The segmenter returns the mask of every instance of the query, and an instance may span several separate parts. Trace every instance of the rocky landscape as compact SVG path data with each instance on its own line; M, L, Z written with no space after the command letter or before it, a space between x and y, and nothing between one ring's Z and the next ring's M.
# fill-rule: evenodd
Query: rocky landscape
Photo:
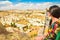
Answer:
M44 25L45 23L45 11L37 10L11 10L7 11L0 11L0 40L35 40L35 37L43 34Z

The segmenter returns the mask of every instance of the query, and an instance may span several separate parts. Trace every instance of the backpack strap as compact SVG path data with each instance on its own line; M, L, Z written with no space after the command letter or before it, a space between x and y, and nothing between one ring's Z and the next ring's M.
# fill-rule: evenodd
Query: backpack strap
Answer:
M57 23L53 23L55 24L51 27L53 27L52 32L53 33L55 33L56 28L57 30L58 24Z

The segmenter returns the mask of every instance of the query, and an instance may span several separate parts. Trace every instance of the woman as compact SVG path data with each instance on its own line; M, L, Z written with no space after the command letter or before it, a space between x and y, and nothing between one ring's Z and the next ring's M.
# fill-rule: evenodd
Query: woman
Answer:
M48 30L48 34L41 37L37 37L36 40L44 40L42 39L47 40L60 40L60 26L58 25L60 25L59 21L60 15L60 7L56 6L58 5L54 5L50 7L48 11L48 16L52 18L51 19L49 25L50 25ZM59 31L58 32L58 30L59 30Z
M57 28L60 28L59 24L60 25L60 23L59 23L59 18L60 18L60 7L59 7L56 5L50 7L48 11L48 14L51 17L50 23L49 23L50 26L48 31L48 36L47 36L48 38L47 38L48 40L59 40L60 39L60 34L59 34L60 33L60 29ZM59 30L58 32L57 30ZM57 32L56 31L57 31ZM45 40L46 40L46 39Z

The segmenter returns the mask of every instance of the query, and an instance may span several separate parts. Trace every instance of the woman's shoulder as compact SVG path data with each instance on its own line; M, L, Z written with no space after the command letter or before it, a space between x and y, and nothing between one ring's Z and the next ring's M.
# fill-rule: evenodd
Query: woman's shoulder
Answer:
M57 26L60 26L60 20L59 20L55 23L59 25Z
M60 20L58 20L55 25L57 24L57 27L55 33L59 32L60 30Z

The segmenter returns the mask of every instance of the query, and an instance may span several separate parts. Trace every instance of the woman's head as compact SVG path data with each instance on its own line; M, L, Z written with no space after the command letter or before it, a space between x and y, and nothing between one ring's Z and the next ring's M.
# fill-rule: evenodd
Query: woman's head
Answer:
M50 7L48 11L50 15L56 18L59 18L60 16L60 7L56 5L54 5Z

